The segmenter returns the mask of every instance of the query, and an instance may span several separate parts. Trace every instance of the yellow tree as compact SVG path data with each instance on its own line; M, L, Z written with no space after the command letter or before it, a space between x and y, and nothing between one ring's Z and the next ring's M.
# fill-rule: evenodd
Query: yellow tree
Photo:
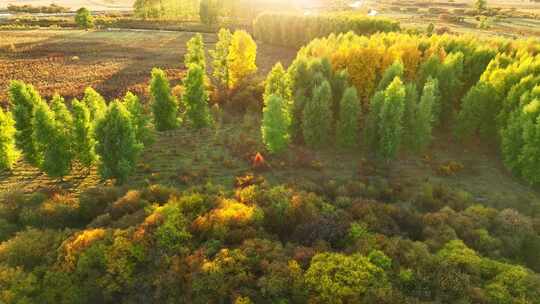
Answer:
M253 74L257 71L256 60L257 46L255 42L247 32L242 30L234 33L232 38L228 56L229 78L229 88L235 88L244 78Z

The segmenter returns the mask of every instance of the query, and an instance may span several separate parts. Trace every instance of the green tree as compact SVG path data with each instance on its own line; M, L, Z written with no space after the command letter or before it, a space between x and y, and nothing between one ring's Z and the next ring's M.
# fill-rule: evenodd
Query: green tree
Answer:
M149 116L145 113L143 105L140 101L139 97L128 91L125 96L123 100L125 107L129 111L131 115L132 121L136 130L136 137L139 142L146 145L152 142L153 138L150 127L150 120Z
M73 132L74 130L73 139L73 150L75 157L84 167L89 167L97 161L97 155L95 152L95 148L96 142L94 134L94 125L91 119L90 111L85 103L75 99L72 101L73 121L74 119Z
M75 17L75 21L77 25L81 28L85 29L89 29L94 27L94 21L90 11L86 8L85 7L81 7L81 8L77 10Z
M403 121L403 143L411 150L415 150L415 142L416 138L415 130L415 126L417 122L417 117L419 102L419 96L416 84L412 83L406 83L405 88L406 94L404 106Z
M337 253L319 253L312 258L310 266L305 274L305 280L308 287L321 303L341 304L342 303L362 303L365 295L369 290L379 287L383 287L387 285L387 278L384 270L371 262L368 258L359 254L348 256Z
M460 97L463 84L462 78L464 73L464 54L461 52L456 52L448 55L445 59L440 68L438 77L441 96L441 111L442 117L447 119L451 117Z
M152 108L154 117L154 121L157 131L163 131L170 130L176 128L178 124L177 114L178 110L178 103L171 93L169 82L163 70L156 68L152 69L152 77L150 87L150 91L152 98Z
M90 112L90 117L92 122L95 122L104 116L107 106L105 99L96 91L92 87L87 87L84 92L84 96L82 102L86 104Z
M121 101L116 100L110 103L104 117L98 121L95 132L97 141L96 151L100 157L99 172L103 179L116 178L117 182L121 183L125 182L126 178L134 171L137 159L143 147L141 143L137 141L136 134L136 129L131 119L131 115L124 105Z
M209 112L208 103L208 94L205 88L204 77L205 73L202 67L198 65L190 65L186 77L183 82L185 86L185 92L183 96L183 101L186 107L186 117L195 128L201 128L210 126L212 122L212 119Z
M412 143L412 148L417 151L420 151L426 148L432 141L432 132L435 119L433 111L438 101L438 92L437 81L429 77L423 89L421 98L416 111L416 118L413 125L412 123L414 137Z
M306 102L303 112L303 122L302 127L304 139L307 145L314 148L323 146L329 143L332 124L332 114L331 110L332 96L331 88L329 82L325 80L321 85L313 89L312 99Z
M6 112L0 108L0 169L3 170L8 169L12 169L13 165L17 160L19 158L20 154L16 148L15 143L15 135L16 131L15 126L15 121L12 116L11 112Z
M396 77L385 91L385 98L379 114L379 140L377 150L378 155L386 161L395 157L400 146L403 132L403 127L402 123L403 119L406 95L406 89L399 77Z
M38 152L32 137L33 131L32 121L34 110L37 104L41 102L41 97L37 91L31 85L27 85L21 81L11 81L9 88L9 96L10 102L13 106L12 111L16 129L15 140L17 148L22 152L25 159L31 164L37 167L41 161L41 156Z
M263 100L267 101L271 95L277 96L283 99L286 105L290 102L292 93L291 92L290 84L288 75L279 61L274 66L268 75L265 82L265 90L263 96Z
M498 130L497 129L496 117L498 113L498 108L496 104L492 104L497 100L497 93L491 84L483 82L477 82L479 83L471 88L462 100L461 109L457 118L457 125L456 132L458 136L463 139L469 138L478 133L483 139L492 140L496 138Z
M404 73L404 67L403 63L399 60L397 60L385 70L378 85L377 90L378 91L385 90L395 78L396 77L403 77Z
M340 147L345 148L355 148L358 144L359 122L361 111L361 107L357 92L355 87L348 87L345 91L341 100L339 110L339 116L337 124L337 142Z
M50 108L44 101L40 102L36 108L33 120L34 130L33 136L38 150L43 156L43 160L39 163L39 168L48 175L52 177L62 177L70 173L73 156L72 146L73 124L73 118L65 105L63 98L56 93L52 99Z
M272 153L279 153L285 150L290 140L289 130L291 121L287 101L280 96L276 95L269 95L265 101L265 105L263 109L263 117L261 129L263 141L267 149Z
M232 38L232 33L227 29L221 28L218 34L218 42L216 43L215 50L210 51L211 57L212 57L213 75L216 80L221 88L227 88L229 81L229 77L228 56Z
M229 82L229 88L234 88L247 77L253 74L257 71L256 60L257 50L257 46L255 42L252 38L246 31L241 30L239 31L235 31L232 38L228 56Z
M187 51L185 55L184 62L186 68L188 68L194 64L199 65L206 72L206 62L205 47L202 35L198 33L191 38L187 43Z
M369 110L367 118L365 124L364 133L364 137L366 144L372 151L376 151L378 146L380 129L379 118L380 113L385 100L385 95L384 91L377 91L371 99L369 105Z

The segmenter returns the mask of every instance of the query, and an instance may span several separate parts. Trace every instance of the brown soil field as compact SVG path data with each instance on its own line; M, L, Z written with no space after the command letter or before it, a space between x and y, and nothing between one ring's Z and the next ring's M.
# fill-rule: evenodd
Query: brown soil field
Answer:
M10 80L17 79L33 84L43 96L48 97L58 93L69 99L81 96L85 87L92 86L109 99L122 97L128 89L142 96L147 96L147 89L151 68L156 67L164 69L175 86L180 80L184 71L183 58L186 48L186 42L195 34L184 32L137 31L93 31L63 30L33 30L29 31L0 31L0 101L4 104L7 100L7 88ZM295 56L296 50L259 44L257 60L260 75L265 75L277 61L281 60L284 64L288 64ZM208 49L212 49L217 39L216 34L202 34Z

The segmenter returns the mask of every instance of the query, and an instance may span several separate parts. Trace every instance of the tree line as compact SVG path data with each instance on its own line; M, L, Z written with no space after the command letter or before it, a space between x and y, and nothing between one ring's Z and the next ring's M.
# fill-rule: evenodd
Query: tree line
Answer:
M209 109L208 77L206 71L206 61L205 48L202 35L198 34L188 41L184 62L188 72L183 80L184 92L179 101L172 93L170 84L163 70L156 68L152 69L149 90L150 94L151 115L137 96L128 91L122 100L115 100L109 103L97 92L91 88L86 89L82 100L73 99L69 107L60 95L55 94L49 102L43 99L34 87L21 81L11 81L9 88L9 111L0 110L0 168L5 169L12 169L21 154L27 162L53 178L60 178L70 174L74 161L87 168L97 164L102 179L114 178L121 183L135 170L137 160L145 145L152 142L154 128L158 131L171 130L183 125L195 128L203 128L211 126L213 122ZM220 33L221 41L212 52L214 75L218 85L231 90L243 79L256 72L256 45L250 35L243 31L230 32L224 29Z

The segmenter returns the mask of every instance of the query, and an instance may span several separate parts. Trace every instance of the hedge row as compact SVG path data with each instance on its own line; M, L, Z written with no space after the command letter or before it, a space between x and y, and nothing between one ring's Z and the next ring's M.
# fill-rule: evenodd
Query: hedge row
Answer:
M313 39L326 36L332 33L343 33L351 31L360 35L370 35L379 32L394 32L400 30L400 24L396 21L384 18L374 17L358 16L347 14L335 14L306 15L287 13L263 13L257 17L254 23L253 28L256 38L267 43L288 46L298 47L307 43Z

